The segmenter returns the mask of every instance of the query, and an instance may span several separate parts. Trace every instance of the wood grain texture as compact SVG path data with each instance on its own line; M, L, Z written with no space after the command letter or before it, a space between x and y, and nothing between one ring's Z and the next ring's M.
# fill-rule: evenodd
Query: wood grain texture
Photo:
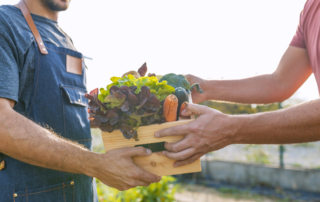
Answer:
M183 120L171 122L169 122L161 124L156 124L148 126L143 126L139 127L137 131L139 139L139 141L135 141L134 139L130 139L130 140L124 138L123 135L120 130L115 130L114 132L110 133L106 132L102 132L102 136L105 148L105 151L107 151L125 147L130 147L138 145L154 143L161 142L167 142L172 143L177 142L183 139L183 136L172 136L160 138L155 138L154 136L155 132L156 132L163 129L175 126L177 126L189 123L194 120L189 119L187 120Z
M133 160L135 164L144 170L151 173L159 176L163 176L181 174L188 173L201 172L201 164L200 159L199 159L191 164L190 164L176 168L173 167L175 160L169 159L165 156L160 153L162 152L156 152L158 153L153 153L152 155L145 157L134 157Z
M112 150L125 147L132 147L138 145L154 143L161 142L167 142L172 143L177 142L183 139L183 136L171 136L160 138L155 138L154 136L155 132L163 129L190 123L193 119L189 119L185 120L180 120L178 121L139 127L137 133L138 131L139 142L132 139L128 140L124 138L120 130L117 130L111 133L102 132L102 137L104 144L106 152ZM190 164L176 168L173 167L175 160L169 159L161 154L161 152L158 152L146 157L134 157L133 160L136 165L149 172L161 176L179 174L197 172L201 172L201 168L200 159Z

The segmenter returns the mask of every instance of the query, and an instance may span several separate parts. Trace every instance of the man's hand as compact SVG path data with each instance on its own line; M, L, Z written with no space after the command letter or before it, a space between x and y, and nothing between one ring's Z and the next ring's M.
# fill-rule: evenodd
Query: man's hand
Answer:
M134 148L123 148L110 151L104 154L100 154L100 159L95 161L99 161L94 176L100 180L105 184L109 186L113 187L121 191L136 187L137 186L148 186L152 183L159 182L162 178L155 175L149 173L136 166L133 162L132 157L137 156L147 156L151 154L151 150L140 147Z
M192 163L208 152L220 149L232 143L232 137L236 128L237 127L232 126L231 117L218 111L212 109L205 106L198 105L192 104L188 104L188 108L181 113L185 116L190 116L191 114L195 114L199 116L196 120L188 124L170 128L162 130L156 133L154 137L160 137L176 135L182 135L186 137L179 142L175 143L165 143L165 147L167 151L163 151L164 155L171 159L178 160L174 165L174 167L177 167Z
M160 137L176 135L184 135L185 137L182 141L175 143L166 143L165 148L169 151L164 151L163 154L172 159L178 160L174 166L180 166L191 163L203 155L208 152L217 150L231 144L290 144L317 141L320 141L320 101L319 99L285 109L276 111L246 115L226 115L207 107L191 104L181 114L187 116L194 114L199 116L196 120L188 124L162 130L156 133L154 137Z
M207 100L207 96L206 92L207 90L205 87L205 80L202 79L193 75L190 74L186 75L185 76L191 85L195 84L193 83L199 83L200 86L204 92L205 93L198 93L195 88L193 89L192 94L192 99L193 103L197 103L196 104Z
M134 165L131 157L136 156L146 156L151 154L151 151L148 152L145 148L126 148L110 151L104 154L95 153L88 150L81 145L58 136L34 123L16 112L12 108L15 102L7 99L0 98L0 152L19 160L29 164L46 168L73 173L84 174L92 177L96 177L106 184L121 190L123 190L138 186L147 186L151 183L158 182L161 178L146 172Z

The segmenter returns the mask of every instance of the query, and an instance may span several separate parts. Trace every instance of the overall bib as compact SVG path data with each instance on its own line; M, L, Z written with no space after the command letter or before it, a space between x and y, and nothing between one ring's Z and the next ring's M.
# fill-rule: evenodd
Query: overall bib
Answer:
M44 127L48 127L61 136L84 145L87 149L92 149L92 140L90 130L90 125L87 113L87 107L88 101L84 96L87 91L86 86L86 76L85 67L82 54L72 50L56 46L50 43L43 42L33 23L31 16L22 0L19 5L34 35L37 42L34 42L36 53L36 62L34 82L30 105L26 113L30 119ZM62 172L30 165L12 158L8 156L4 156L5 168L0 171L0 202L88 202L97 201L96 186L93 178L84 175ZM74 61L80 61L80 68L78 74L67 72L67 64L72 66Z

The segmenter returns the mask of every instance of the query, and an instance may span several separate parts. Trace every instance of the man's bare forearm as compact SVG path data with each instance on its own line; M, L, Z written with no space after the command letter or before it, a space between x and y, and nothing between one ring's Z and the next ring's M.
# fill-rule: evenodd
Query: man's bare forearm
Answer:
M241 144L286 144L319 141L320 139L320 100L316 100L282 110L272 112L255 114L253 115L235 116L231 117L236 121L235 127L239 129L237 131L233 136L233 142Z
M191 75L187 75L188 80L192 83L200 83L205 93L203 95L193 92L193 97L196 103L206 100L218 100L242 103L249 103L264 104L283 101L291 96L308 78L312 72L307 51L304 49L293 47L288 47L281 60L276 70L271 74L267 74L244 79L234 80L215 80L209 81L198 78Z
M206 81L204 85L204 90L208 100L217 100L233 102L242 103L251 103L262 104L276 102L284 100L288 98L293 92L284 91L278 83L272 78L274 75L262 75L254 77L244 79L236 80L218 80Z
M84 162L92 161L95 155L79 144L66 140L54 134L50 131L41 127L28 119L17 113L10 108L1 109L0 124L0 135L1 139L0 144L0 152L26 163L42 167L68 172L93 175L93 170L89 170L89 166L84 166Z

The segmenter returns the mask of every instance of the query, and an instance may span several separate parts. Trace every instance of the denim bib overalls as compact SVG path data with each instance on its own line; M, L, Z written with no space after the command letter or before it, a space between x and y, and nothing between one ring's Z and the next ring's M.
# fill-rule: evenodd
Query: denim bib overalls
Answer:
M88 101L84 96L87 91L86 86L86 72L82 54L75 51L57 46L49 43L43 42L48 54L42 54L37 43L35 41L36 51L36 63L33 89L29 108L26 113L28 118L41 125L49 128L63 137L79 143L83 145L88 149L92 149L92 140L90 130L90 125L87 113L87 107ZM43 168L24 163L8 156L4 156L6 167L0 171L0 202L88 202L97 201L96 186L92 178L84 175L62 172ZM67 57L78 58L82 60L82 75L66 72Z

